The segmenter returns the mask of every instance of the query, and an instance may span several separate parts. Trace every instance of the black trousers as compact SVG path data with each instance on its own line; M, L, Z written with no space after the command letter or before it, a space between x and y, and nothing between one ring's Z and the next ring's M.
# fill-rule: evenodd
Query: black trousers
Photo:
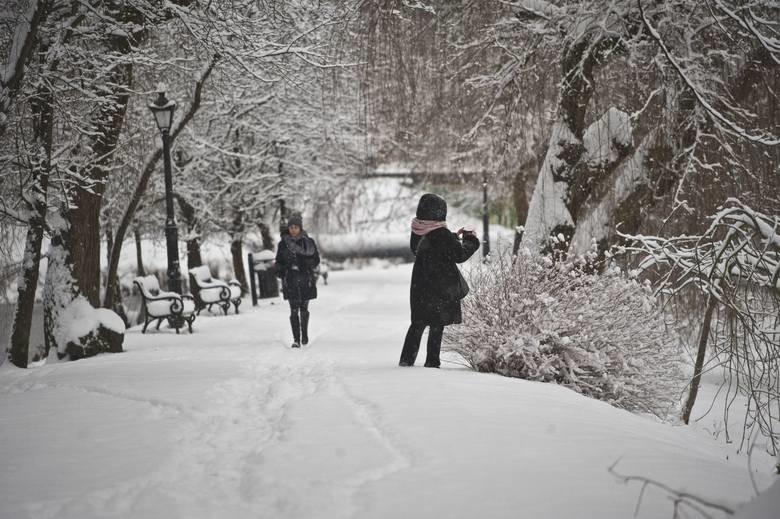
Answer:
M300 311L304 311L304 312L308 311L308 306L309 302L308 300L302 301L298 301L288 300L291 312L291 315L296 314Z
M422 335L427 325L426 323L413 321L410 326L407 332L399 363L399 365L406 366L410 366L414 365L420 345ZM444 326L440 325L430 325L427 346L427 351L425 367L440 367L440 350Z
M302 301L297 301L289 300L290 310L290 321L293 334L294 340L297 343L303 342L303 344L308 344L308 323L309 321L308 300Z

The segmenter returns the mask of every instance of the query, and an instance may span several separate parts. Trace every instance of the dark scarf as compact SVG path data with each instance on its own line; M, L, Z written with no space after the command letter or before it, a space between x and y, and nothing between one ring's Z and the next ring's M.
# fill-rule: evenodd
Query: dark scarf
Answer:
M301 233L297 239L292 237L289 233L282 234L282 238L286 246L293 254L306 257L314 256L316 249L314 242L305 232L301 231Z

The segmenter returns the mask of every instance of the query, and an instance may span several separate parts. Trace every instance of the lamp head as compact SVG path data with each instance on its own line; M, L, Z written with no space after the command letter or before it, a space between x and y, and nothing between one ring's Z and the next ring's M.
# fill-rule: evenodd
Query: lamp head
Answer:
M155 121L160 131L164 133L170 130L176 105L175 101L167 99L165 95L164 87L161 84L158 88L158 96L154 103L149 103L148 106L155 118Z

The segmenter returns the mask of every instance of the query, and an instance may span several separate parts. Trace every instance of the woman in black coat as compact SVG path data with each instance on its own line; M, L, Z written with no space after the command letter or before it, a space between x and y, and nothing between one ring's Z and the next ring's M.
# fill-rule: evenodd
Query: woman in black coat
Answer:
M290 319L294 340L292 347L297 348L308 343L308 328L309 318L308 301L317 297L315 270L320 262L319 254L315 241L302 229L302 217L298 214L294 214L288 218L287 229L282 233L276 256L276 275L282 279L283 296L289 303L291 312Z
M428 193L422 196L418 204L416 216L413 220L410 247L415 256L410 292L411 324L408 330L399 362L399 366L413 366L416 359L424 329L429 326L429 331L425 366L438 368L440 364L440 349L444 325L462 323L461 302L467 288L461 285L461 276L456 265L465 261L479 249L479 241L474 233L461 230L456 233L449 231L446 226L447 205L445 200L437 195Z

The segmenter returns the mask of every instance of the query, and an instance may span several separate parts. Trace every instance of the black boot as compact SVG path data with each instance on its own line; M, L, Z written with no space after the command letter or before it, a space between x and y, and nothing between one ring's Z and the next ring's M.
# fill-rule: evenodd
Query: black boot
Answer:
M292 347L295 348L300 348L300 341L301 337L300 332L300 321L297 309L295 312L290 315L290 321L292 329L294 340Z
M310 314L308 310L303 310L303 308L300 312L301 334L301 342L303 345L307 345L309 341L308 340L308 328L309 318Z
M399 362L399 366L409 367L414 365L418 352L422 335L425 328L425 324L412 322L406 335Z
M443 326L435 326L431 325L429 329L425 367L440 368L440 350L443 334Z

